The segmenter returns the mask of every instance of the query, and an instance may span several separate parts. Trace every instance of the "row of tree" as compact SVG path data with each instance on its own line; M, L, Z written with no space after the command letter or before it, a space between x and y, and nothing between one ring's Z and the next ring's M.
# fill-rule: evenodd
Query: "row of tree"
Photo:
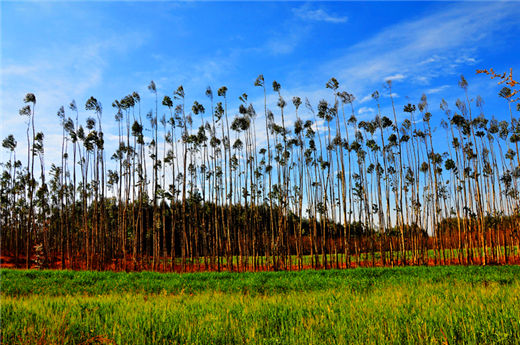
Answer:
M280 84L274 81L271 89L277 99L276 108L268 109L268 87L261 74L253 84L263 92L263 108L260 117L244 92L234 116L229 115L227 87L206 90L207 100L186 106L183 86L160 100L153 80L148 87L155 100L149 112L142 116L141 96L136 91L112 103L118 130L118 146L111 156L105 149L102 106L93 96L85 102L85 115L74 101L56 113L62 127L61 160L46 167L44 156L44 134L34 127L36 95L28 93L19 114L27 119L27 159L16 156L17 140L10 134L1 144L10 153L8 161L2 162L0 223L2 252L13 254L17 265L33 266L35 258L43 265L57 264L60 268L184 270L196 268L216 270L249 270L348 267L355 264L372 265L474 263L503 263L518 259L520 240L519 194L520 160L519 148L520 125L512 112L519 111L513 77L482 71L509 83L499 92L509 106L510 122L484 117L482 98L470 98L464 76L459 83L464 95L452 110L444 99L436 116L443 130L433 130L431 108L424 94L417 104L405 104L402 112L396 109L390 81L386 84L389 114L382 112L380 92L371 94L378 111L372 119L357 120L354 96L341 90L335 77L326 82L331 97L315 105L294 96L290 105L283 96Z

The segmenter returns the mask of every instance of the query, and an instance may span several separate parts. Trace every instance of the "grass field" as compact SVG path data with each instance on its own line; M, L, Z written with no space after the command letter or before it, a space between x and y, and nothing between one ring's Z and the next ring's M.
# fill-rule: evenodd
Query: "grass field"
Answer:
M2 344L71 344L104 343L129 344L344 344L520 344L520 266L471 267L452 266L448 267L419 267L290 272L164 274L148 272L136 273L1 270L1 330Z

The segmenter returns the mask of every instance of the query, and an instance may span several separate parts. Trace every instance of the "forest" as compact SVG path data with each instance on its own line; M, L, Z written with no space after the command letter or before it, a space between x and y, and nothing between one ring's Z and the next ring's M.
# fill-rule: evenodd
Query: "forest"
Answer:
M56 122L62 129L61 147L45 147L45 134L35 127L37 95L27 92L18 114L26 120L26 138L5 137L1 143L7 159L1 162L0 214L2 267L140 271L254 271L371 266L478 264L510 264L520 262L520 151L520 124L515 116L520 110L518 84L511 73L497 74L492 69L476 71L498 80L499 95L510 120L498 120L484 113L484 100L478 95L469 95L466 78L459 77L460 98L452 105L445 101L432 105L424 94L417 103L396 104L391 80L386 81L385 90L373 92L371 102L378 108L375 117L358 119L355 96L343 90L334 77L324 85L330 97L313 104L307 99L286 96L279 82L267 82L261 74L251 87L263 95L263 106L256 109L245 92L236 102L229 99L227 86L204 91L207 98L187 105L182 85L169 95L160 95L153 80L147 87L156 101L145 105L136 91L113 101L109 110L92 96L83 104L72 100L57 110ZM113 153L105 149L104 123L116 120L118 147ZM60 162L45 161L45 150L60 150ZM18 142L26 141L27 153L17 154Z

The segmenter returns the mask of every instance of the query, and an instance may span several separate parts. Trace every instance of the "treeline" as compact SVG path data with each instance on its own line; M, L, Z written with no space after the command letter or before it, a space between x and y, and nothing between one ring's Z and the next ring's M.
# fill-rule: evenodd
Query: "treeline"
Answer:
M160 97L153 80L148 87L155 101L145 106L136 91L112 103L118 130L118 146L114 153L105 151L103 107L93 96L81 108L74 101L56 112L62 129L61 161L45 165L44 134L34 127L36 95L27 93L20 115L27 119L27 157L17 155L17 140L10 134L2 143L10 158L1 165L1 252L13 255L16 265L45 267L57 263L60 268L151 270L254 270L347 267L360 265L508 263L519 259L520 225L518 182L520 175L520 125L512 113L520 110L512 75L497 75L491 70L486 72L508 84L498 94L506 100L511 122L485 117L482 98L470 98L464 76L459 83L463 96L452 109L443 99L438 110L433 110L424 94L417 104L405 104L400 112L394 101L391 80L386 83L390 114L383 113L380 92L371 94L377 110L373 119L358 121L354 96L342 90L334 77L325 84L331 96L315 105L296 96L287 103L276 80L269 89L261 74L254 83L264 95L260 117L245 93L240 96L238 110L228 110L228 90L224 85L215 92L208 86L205 100L187 106L182 85L173 94ZM276 108L269 109L267 99L272 92L278 99ZM431 122L434 115L442 127L436 131ZM144 115L141 108L152 107Z

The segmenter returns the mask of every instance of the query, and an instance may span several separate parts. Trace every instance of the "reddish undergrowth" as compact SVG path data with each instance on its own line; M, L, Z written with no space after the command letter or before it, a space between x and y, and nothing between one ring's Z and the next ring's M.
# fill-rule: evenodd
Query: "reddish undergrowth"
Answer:
M172 269L169 259L161 259L159 264L154 269L151 258L148 258L135 263L129 255L126 263L121 260L113 260L95 268L95 270L104 271L115 271L138 272L145 271L168 272L207 272L228 271L232 270L225 265L221 265L220 268L216 264L192 263L187 262L184 267L180 264L176 263ZM292 271L314 269L346 269L345 263L328 262L327 267L320 266L314 267L308 263L302 266L293 263L290 265L281 263L276 270L271 265L267 265L265 263L253 266L253 264L245 265L233 265L232 272L243 272L266 271L285 270ZM458 260L458 259L435 260L430 258L428 261L420 261L414 262L409 260L406 265L424 265L428 266L461 265L481 265L482 261L478 258ZM26 258L22 256L17 259L10 253L3 252L0 256L0 268L11 269L26 269ZM403 266L405 263L395 260L384 265L378 259L374 262L371 260L353 260L350 265L350 268L364 267L388 267ZM520 256L513 256L506 260L488 260L487 265L520 265ZM54 270L58 270L62 268L62 264L61 259L57 256L51 256L51 259L46 262L43 268ZM77 259L72 262L66 261L64 265L66 269L79 270L86 270L86 261ZM32 257L30 263L30 268L34 269L38 268L34 257Z

